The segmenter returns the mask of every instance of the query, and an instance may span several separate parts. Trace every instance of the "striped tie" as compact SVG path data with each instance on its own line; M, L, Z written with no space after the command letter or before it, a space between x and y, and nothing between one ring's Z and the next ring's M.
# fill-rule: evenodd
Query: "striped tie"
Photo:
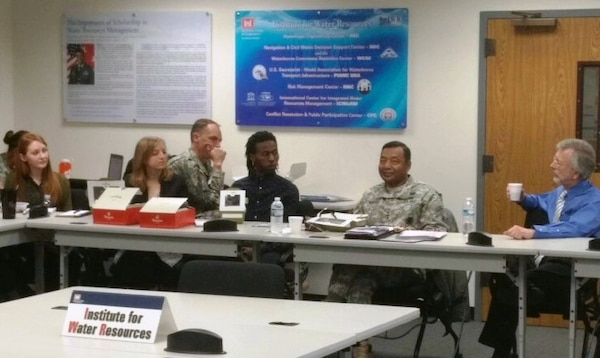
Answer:
M563 190L559 196L556 205L556 207L552 223L560 221L560 219L565 203L565 199L567 194L567 190Z
M565 203L565 199L567 194L567 190L563 190L559 196L556 205L556 207L553 219L553 223L560 221L560 219ZM534 260L535 264L535 265L539 267L543 258L544 258L544 255L537 254Z

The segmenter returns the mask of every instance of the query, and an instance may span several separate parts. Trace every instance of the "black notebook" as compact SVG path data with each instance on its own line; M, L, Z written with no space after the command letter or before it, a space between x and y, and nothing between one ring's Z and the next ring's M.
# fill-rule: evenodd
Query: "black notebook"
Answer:
M394 228L389 226L362 226L360 227L355 227L350 229L345 232L344 238L348 239L376 240L390 235L395 233Z

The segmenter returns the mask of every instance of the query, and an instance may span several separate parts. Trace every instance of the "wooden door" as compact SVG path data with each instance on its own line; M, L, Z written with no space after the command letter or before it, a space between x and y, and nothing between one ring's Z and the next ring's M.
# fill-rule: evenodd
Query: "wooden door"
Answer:
M511 19L492 19L487 21L487 37L495 41L495 54L487 57L485 153L494 157L494 171L485 175L484 190L484 230L493 233L501 233L514 224L523 224L525 214L521 208L506 199L506 186L508 182L522 182L527 192L538 193L550 190L554 187L550 165L558 141L576 135L577 61L600 61L600 17L575 17L570 18L558 18L556 27L513 27ZM598 184L598 174L592 179Z

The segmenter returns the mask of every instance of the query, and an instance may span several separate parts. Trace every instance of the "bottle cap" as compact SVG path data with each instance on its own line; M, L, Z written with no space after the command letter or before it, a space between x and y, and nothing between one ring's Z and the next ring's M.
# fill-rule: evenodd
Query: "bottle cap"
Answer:
M274 200L278 201L276 200L281 200L280 197L274 197Z

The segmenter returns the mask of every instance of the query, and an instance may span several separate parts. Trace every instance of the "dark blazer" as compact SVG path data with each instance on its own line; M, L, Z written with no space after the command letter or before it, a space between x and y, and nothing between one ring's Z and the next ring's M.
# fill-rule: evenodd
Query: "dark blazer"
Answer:
M174 173L171 179L167 181L164 180L161 182L160 197L184 197L188 198L189 196L185 179L178 175ZM142 192L142 194L138 194L133 198L132 203L144 203L148 201L148 196L147 192Z

